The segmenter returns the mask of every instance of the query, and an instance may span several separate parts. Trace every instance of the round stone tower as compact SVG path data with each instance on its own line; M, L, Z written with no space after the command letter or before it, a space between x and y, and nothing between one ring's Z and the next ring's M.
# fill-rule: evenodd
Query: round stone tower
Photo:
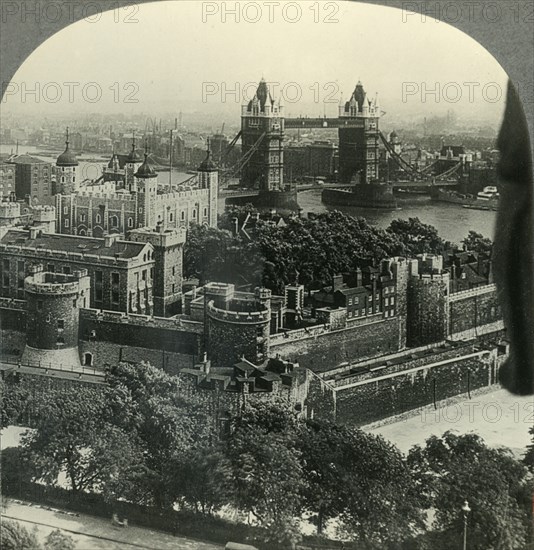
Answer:
M90 280L86 270L81 270L70 275L46 272L37 267L32 275L25 279L25 287L27 303L27 321L26 344L21 360L22 364L34 365L52 368L75 368L81 366L78 348L79 310L82 305L84 297L88 297L90 293Z
M267 289L256 289L255 294L234 292L234 285L215 283L210 283L204 287L205 297L206 325L206 348L212 367L230 367L244 357L252 363L259 364L268 358L271 314L270 306L271 292Z

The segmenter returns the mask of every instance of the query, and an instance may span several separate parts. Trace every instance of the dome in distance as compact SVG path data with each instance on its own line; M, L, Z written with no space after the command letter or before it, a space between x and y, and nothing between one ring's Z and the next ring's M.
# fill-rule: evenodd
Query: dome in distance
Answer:
M56 162L56 166L63 167L71 167L78 166L79 164L75 155L75 154L70 151L69 147L68 132L67 128L66 141L66 146L65 150L62 154L58 156Z

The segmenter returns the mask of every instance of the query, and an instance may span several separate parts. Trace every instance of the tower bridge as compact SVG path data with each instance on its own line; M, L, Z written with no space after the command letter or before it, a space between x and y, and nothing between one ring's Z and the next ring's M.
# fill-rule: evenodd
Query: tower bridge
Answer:
M453 187L457 185L455 174L461 168L460 163L437 177L431 176L432 165L420 170L408 163L381 133L379 125L382 113L377 95L370 98L359 81L348 101L340 103L337 117L285 117L282 102L272 97L266 81L262 78L254 96L241 110L241 130L228 146L230 150L241 136L242 154L240 160L227 172L227 177L239 176L242 189L228 195L229 200L243 198L257 194L264 197L262 203L279 202L285 192L289 203L296 204L296 188L284 182L284 137L286 129L337 129L339 140L339 159L338 186L353 186L358 183L360 191L371 191L370 187L362 190L361 185L371 184L389 189L386 193L392 193L393 189L412 188L428 188L440 186ZM384 145L389 158L400 167L408 181L381 183L379 174L380 142Z
M380 136L379 123L381 113L377 95L373 100L368 98L361 82L357 84L350 100L339 106L338 117L298 118L285 118L282 102L273 98L266 82L263 78L259 84L255 95L247 104L242 106L241 121L242 157L237 167L241 173L241 182L244 187L255 187L267 192L284 191L286 187L283 180L283 143L285 129L337 128L339 132L340 183L351 183L357 173L362 183L370 183L378 179L379 143Z

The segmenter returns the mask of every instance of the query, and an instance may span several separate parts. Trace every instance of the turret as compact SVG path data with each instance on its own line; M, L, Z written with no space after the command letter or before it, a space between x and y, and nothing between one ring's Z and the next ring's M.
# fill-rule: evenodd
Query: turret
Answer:
M57 273L43 272L41 266L36 266L30 276L24 281L27 303L27 322L26 345L21 360L23 364L39 365L43 367L60 368L75 368L80 366L80 361L78 347L79 309L89 304L90 296L90 280L85 269L70 275Z
M134 136L132 139L132 147L130 152L126 160L125 167L125 188L131 192L137 191L137 187L136 183L135 174L139 168L143 160L140 155L137 154L136 149L136 141Z
M155 227L155 201L158 187L157 174L148 162L148 145L145 144L144 162L139 167L135 173L135 183L139 196L139 216L142 226L151 228Z
M78 188L78 182L76 176L76 170L79 164L74 154L69 147L69 131L67 127L66 132L65 151L60 155L58 157L56 161L57 174L56 179L59 191L62 194L70 194L76 192Z

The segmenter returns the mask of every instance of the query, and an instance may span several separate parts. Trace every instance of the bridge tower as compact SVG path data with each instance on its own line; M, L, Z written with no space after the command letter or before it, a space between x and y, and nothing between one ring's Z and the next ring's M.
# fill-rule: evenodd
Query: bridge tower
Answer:
M377 96L374 100L369 99L362 85L359 81L349 101L339 106L339 119L349 119L361 121L361 124L344 127L340 124L339 131L339 178L341 183L371 183L378 180L379 174L379 130L380 108Z
M283 147L284 127L283 108L279 101L274 100L264 79L262 78L253 99L246 104L242 106L241 127L242 151L242 165L241 184L246 187L258 185L261 191L284 191L283 174Z

